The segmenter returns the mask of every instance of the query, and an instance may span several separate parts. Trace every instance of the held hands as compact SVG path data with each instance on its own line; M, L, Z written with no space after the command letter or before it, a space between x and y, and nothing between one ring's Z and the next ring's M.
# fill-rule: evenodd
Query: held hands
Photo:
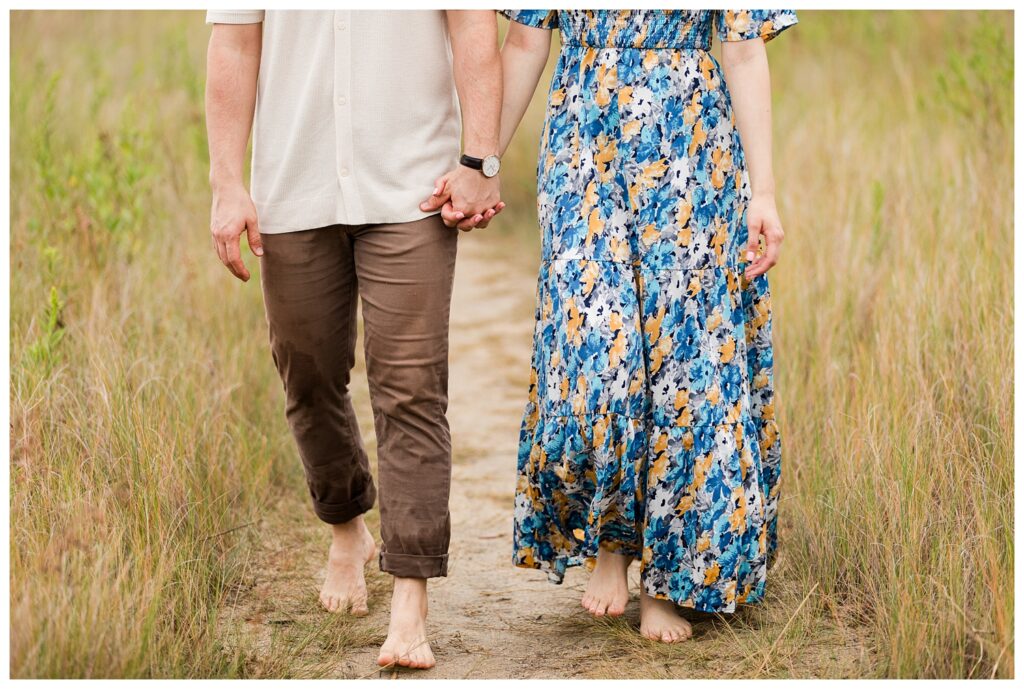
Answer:
M746 278L751 279L764 274L778 262L784 233L773 195L756 195L751 198L747 208L748 242L746 249L746 258L748 265L745 271ZM764 240L764 251L760 253L762 236Z
M258 226L257 213L250 195L242 184L228 187L214 190L211 214L211 233L214 245L221 262L238 278L243 281L248 281L251 275L241 259L240 237L245 232L251 250L257 256L264 255Z
M487 227L491 219L505 207L505 203L500 200L500 182L498 176L488 178L479 171L459 164L455 169L436 180L433 193L427 200L420 204L420 209L426 213L440 209L443 222L449 227L455 227L464 231Z

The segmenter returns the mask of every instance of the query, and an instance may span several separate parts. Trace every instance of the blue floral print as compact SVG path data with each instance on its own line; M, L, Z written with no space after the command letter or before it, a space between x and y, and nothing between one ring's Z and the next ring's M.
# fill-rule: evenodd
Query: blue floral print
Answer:
M643 591L702 611L723 612L763 599L768 561L775 550L781 450L774 410L771 304L766 276L749 281L743 276L749 182L723 74L709 50L713 34L723 41L770 39L798 21L792 11L548 11L505 11L512 21L561 32L562 47L551 84L538 164L538 207L542 245L530 390L521 430L515 507L514 564L541 569L559 583L566 569L595 557L599 546L640 559Z

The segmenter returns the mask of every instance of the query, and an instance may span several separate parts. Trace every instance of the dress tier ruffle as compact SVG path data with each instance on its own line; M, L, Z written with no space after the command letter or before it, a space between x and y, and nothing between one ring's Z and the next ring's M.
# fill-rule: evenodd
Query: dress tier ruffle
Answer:
M678 270L676 278L638 279L640 311L634 322L642 346L641 369L621 386L622 396L594 392L595 383L559 401L554 371L567 363L546 361L544 347L536 358L528 405L521 428L515 508L515 565L543 570L558 584L568 569L595 557L599 546L640 560L642 587L647 594L706 612L733 612L738 605L763 599L768 561L775 549L780 447L771 394L770 307L766 281L745 282L737 269ZM549 262L542 271L540 303L536 336L543 342L553 329L570 329L558 315L575 312L572 290L565 287L577 271L585 276L592 261ZM689 390L668 405L660 404L658 391L648 392L672 364L656 360L667 339L693 337L692 356L684 359ZM583 336L570 375L591 374ZM667 287L696 279L702 287L689 302ZM664 314L658 304L670 295L680 308ZM621 336L591 322L594 331L613 342ZM657 313L657 330L643 314L644 304ZM629 267L603 264L601 268L618 272ZM619 277L595 280L622 286ZM712 353L708 375L701 360ZM737 332L743 345L729 344ZM629 358L631 342L626 343L623 359Z

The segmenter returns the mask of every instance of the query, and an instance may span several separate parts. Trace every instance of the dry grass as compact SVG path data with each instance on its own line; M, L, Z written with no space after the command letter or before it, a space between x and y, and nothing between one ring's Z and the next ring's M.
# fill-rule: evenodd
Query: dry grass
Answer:
M734 644L736 664L717 674L787 676L862 674L903 677L1013 676L1012 231L1012 15L1008 13L802 13L800 25L772 45L780 203L788 234L783 265L774 271L778 377L786 457L782 568L774 574L776 604L724 624L711 618L698 623L701 642L674 649L646 644L618 622L605 626L607 656L593 658L579 672L595 676L672 676L673 668L710 662L716 644ZM320 651L371 643L377 631L352 627L322 630L295 602L298 622L280 625L277 660L254 667L243 649L217 643L218 609L245 583L254 525L283 491L301 492L300 472L280 410L280 385L269 362L258 281L240 289L214 260L208 242L205 140L201 99L205 32L199 13L13 13L12 17L11 418L11 673L18 677L311 676ZM541 98L507 162L508 232L533 237L533 161ZM807 664L815 645L858 648L849 629L865 627L873 658L841 653L831 668Z

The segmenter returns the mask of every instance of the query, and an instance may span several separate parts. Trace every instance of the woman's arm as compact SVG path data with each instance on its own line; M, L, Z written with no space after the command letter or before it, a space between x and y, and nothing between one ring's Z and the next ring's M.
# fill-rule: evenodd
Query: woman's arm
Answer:
M722 47L722 64L731 97L734 115L745 155L751 188L751 197L747 212L749 238L746 258L750 262L745 273L749 279L761 275L777 263L784 234L775 204L775 185L772 166L771 99L770 77L765 42L760 37L748 40L723 42ZM763 255L758 256L762 235L765 243Z
M503 81L503 99L499 143L499 155L503 155L521 121L536 88L549 56L551 36L551 30L535 28L513 21L510 26L501 50Z

